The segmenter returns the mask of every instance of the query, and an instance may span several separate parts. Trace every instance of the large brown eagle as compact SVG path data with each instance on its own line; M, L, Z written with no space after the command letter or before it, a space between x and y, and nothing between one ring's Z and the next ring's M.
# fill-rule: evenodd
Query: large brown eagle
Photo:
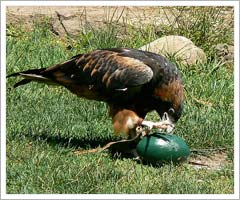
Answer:
M25 71L12 74L7 77L20 76L25 78L13 86L16 87L34 81L50 84L54 84L63 86L80 97L106 102L109 106L109 114L112 119L113 126L115 133L123 133L130 137L134 137L136 127L141 126L148 127L149 130L153 128L165 129L171 133L175 123L180 118L183 108L183 87L181 78L178 70L175 65L162 56L154 53L134 49L124 48L113 48L111 49L102 49L93 51L89 53L76 55L69 60L65 62L45 68L37 69L32 69ZM144 120L147 113L154 110L165 120L157 122L148 121Z

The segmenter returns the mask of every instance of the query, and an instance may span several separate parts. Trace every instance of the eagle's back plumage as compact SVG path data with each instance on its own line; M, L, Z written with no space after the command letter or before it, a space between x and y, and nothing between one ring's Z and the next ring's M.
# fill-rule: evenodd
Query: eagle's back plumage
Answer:
M180 116L182 111L183 99L183 87L181 78L178 69L163 56L153 53L139 50L124 48L114 48L112 49L106 49L96 50L89 53L76 55L69 60L65 62L51 66L47 68L29 70L22 72L15 73L8 76L22 76L24 79L16 84L15 86L23 85L31 81L43 82L49 84L56 84L64 86L72 92L81 97L107 102L111 108L126 108L132 110L142 117L148 112L155 109L160 114L172 107L176 110L176 121Z

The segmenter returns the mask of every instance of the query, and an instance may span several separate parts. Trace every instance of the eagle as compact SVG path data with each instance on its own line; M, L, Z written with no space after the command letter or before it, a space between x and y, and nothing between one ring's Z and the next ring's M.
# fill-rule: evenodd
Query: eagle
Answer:
M44 68L36 69L31 69L24 71L11 74L6 77L12 77L19 76L24 78L15 84L14 88L28 83L34 81L42 83L58 85L66 88L76 95L90 100L94 100L106 102L109 107L109 115L112 119L113 129L116 134L121 134L129 138L136 136L136 127L144 127L146 131L143 134L148 134L152 128L156 128L171 133L175 124L181 116L183 110L184 94L184 89L180 72L174 64L161 55L146 51L127 48L110 48L108 49L99 49L83 54L79 54L64 62ZM147 113L155 110L159 114L161 121L154 122L145 120Z

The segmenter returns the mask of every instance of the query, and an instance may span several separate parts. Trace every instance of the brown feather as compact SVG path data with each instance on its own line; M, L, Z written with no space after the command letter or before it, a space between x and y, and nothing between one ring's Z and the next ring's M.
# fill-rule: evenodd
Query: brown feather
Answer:
M162 101L171 102L172 102L173 106L174 109L178 109L178 108L182 103L184 100L184 91L183 86L180 80L175 80L171 82L170 82L166 85L164 84L159 86L154 89L154 96L159 97Z

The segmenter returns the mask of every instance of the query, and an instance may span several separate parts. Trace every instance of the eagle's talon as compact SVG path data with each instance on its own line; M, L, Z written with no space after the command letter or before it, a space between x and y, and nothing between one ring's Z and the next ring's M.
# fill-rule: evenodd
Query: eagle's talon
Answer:
M168 133L171 133L172 132L174 128L174 124L172 124L168 119L163 121L157 122L145 121L145 119L142 123L142 125L146 127L147 128L146 133L147 131L147 134L153 129L155 128L159 130L160 132L165 131Z
M168 120L163 120L165 121L156 122L155 124L155 128L159 129L161 131L167 131L165 132L170 133L172 132L174 128L174 124L173 124Z

